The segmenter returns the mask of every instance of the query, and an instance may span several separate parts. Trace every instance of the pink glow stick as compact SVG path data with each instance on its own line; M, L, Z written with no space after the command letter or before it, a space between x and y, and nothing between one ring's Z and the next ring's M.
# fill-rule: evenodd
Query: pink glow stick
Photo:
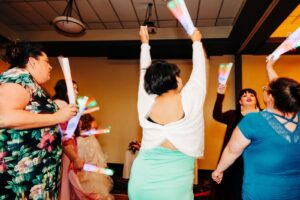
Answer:
M98 106L93 108L88 108L88 109L83 111L82 115L88 114L96 111L100 110L100 107Z
M79 134L87 136L102 134L106 134L110 133L111 129L112 128L108 128L104 129L93 129L86 131L82 133Z
M186 31L189 35L192 35L195 29L195 27L192 21L189 13L184 0L168 0L167 3L168 8L169 8L172 13L182 25Z
M287 52L300 46L300 27L285 39L276 49L272 54L267 57L268 61L271 57L273 57L275 61L276 60L283 54Z
M102 174L109 175L107 176L111 176L115 173L114 172L112 169L99 167L95 165L88 164L84 164L83 169L83 170L97 173Z
M218 80L220 84L226 85L226 83L228 79L231 69L233 65L233 63L222 63L221 65L220 63L218 74Z

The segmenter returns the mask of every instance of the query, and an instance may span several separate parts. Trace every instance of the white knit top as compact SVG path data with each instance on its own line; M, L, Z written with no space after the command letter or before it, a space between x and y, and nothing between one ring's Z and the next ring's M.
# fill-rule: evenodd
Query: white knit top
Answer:
M194 157L202 157L204 149L204 129L203 108L206 92L206 79L205 58L202 43L200 42L193 42L193 67L192 72L188 81L181 92L182 102L184 114L183 118L175 122L164 125L157 124L147 120L148 114L153 104L154 104L156 95L148 95L144 88L144 77L147 67L151 65L150 46L145 43L141 45L140 66L140 77L138 97L138 112L140 124L143 129L143 136L141 149L150 149L155 147L168 140L180 151L187 155Z

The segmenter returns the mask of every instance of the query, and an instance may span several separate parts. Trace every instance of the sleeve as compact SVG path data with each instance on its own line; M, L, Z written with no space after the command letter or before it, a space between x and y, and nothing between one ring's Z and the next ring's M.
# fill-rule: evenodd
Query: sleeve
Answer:
M150 95L145 91L144 86L144 78L146 71L146 70L151 64L150 48L149 44L144 43L144 44L141 45L140 62L140 75L139 79L138 96L138 110L139 116L145 115L148 110L146 109L150 106L149 105L151 101L152 103Z
M258 118L258 113L248 113L247 115L243 117L241 121L239 122L238 127L242 133L247 139L251 140L255 139L255 133L257 133L256 128L258 126L257 122Z
M184 104L186 105L188 110L192 110L196 108L193 106L197 106L197 108L195 109L203 107L204 102L206 94L206 66L205 62L206 62L203 48L202 43L197 41L193 43L193 68L189 79L182 91L183 96L185 96L185 100L188 101ZM195 102L198 105L194 105ZM197 95L194 94L197 93Z
M223 113L222 111L222 107L224 98L224 95L218 93L217 96L216 103L215 101L213 112L213 118L217 121L223 123L228 124L229 120L230 120L232 115L232 111L227 111Z
M6 83L12 83L17 84L21 86L28 92L29 92L31 96L33 92L32 89L34 86L35 85L31 75L27 73L21 73L15 74L14 72L10 71L6 73L4 73L4 74L0 79L1 84Z

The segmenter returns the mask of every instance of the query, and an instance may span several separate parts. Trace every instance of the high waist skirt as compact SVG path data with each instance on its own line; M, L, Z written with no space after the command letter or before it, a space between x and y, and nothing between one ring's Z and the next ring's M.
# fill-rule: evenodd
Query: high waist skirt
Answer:
M140 150L138 157L135 160L132 167L128 188L129 199L132 200L193 200L193 189L194 167L194 163L195 159L180 152L181 151L167 149L162 147L158 147L148 150Z

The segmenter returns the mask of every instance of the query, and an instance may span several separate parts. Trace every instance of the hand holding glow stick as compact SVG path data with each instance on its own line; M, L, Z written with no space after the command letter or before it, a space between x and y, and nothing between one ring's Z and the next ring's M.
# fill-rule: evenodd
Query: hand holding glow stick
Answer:
M195 29L195 27L192 21L189 13L184 0L168 0L167 2L167 6L170 10L172 13L182 25L186 31L189 35L192 35Z
M115 173L114 172L112 169L99 167L95 165L88 164L84 164L83 169L83 170L97 173L102 174L109 175L107 176L111 176Z
M79 101L78 102L78 111L77 115L69 120L66 131L65 132L66 135L65 138L71 138L74 134L75 130L77 126L83 111L84 111L85 107L86 102L87 104L88 97L84 96L86 97L84 97Z
M58 59L62 69L65 79L67 87L67 91L70 105L71 104L76 104L75 97L74 89L73 86L73 82L72 80L70 67L68 58L67 58L60 56L59 55Z
M226 85L226 83L228 79L231 69L233 65L233 63L222 63L221 65L220 63L218 74L218 82L221 84Z
M272 56L274 60L276 60L283 54L287 52L300 46L300 28L297 29L297 30L292 33L292 34L288 36L286 40L280 44L272 54L267 57L267 61L268 59L269 61Z

